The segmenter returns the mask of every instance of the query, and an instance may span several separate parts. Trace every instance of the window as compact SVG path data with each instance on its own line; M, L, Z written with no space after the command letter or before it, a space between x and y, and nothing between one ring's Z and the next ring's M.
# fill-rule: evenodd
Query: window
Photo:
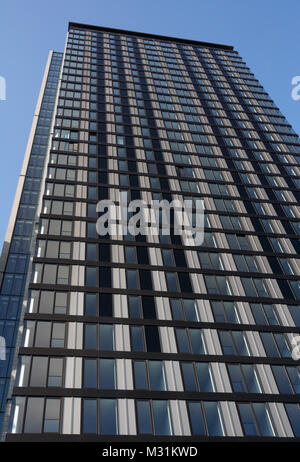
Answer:
M31 397L27 399L26 414L24 424L24 433L36 433L36 434L44 432L45 433L59 433L60 415L60 399L48 398L47 399L41 398ZM20 433L22 428L19 428Z
M229 355L235 355L248 356L250 355L246 341L243 332L239 331L223 331L219 330L219 337L224 354Z
M158 327L149 325L150 326L130 326L131 340L131 349L134 351L160 352L161 350L159 332Z
M60 407L60 399L57 399L47 398L46 401L45 415L44 422L44 432L51 432L51 433L55 432L59 432Z
M300 377L298 368L293 366L276 366L271 366L278 388L280 393L287 394L300 393Z
M235 324L240 322L238 314L238 310L234 302L227 302L211 301L211 306L214 318L216 322L222 322L220 323L226 322Z
M240 365L234 364L230 364L227 366L228 368L229 375L231 382L234 393L235 392L261 393L261 388L260 388L255 368L252 364Z
M291 425L294 433L294 436L299 437L300 435L300 408L299 404L294 403L284 404Z
M87 433L107 435L113 435L117 434L117 405L115 399L104 398L99 400L93 399L83 399L83 409L82 432Z
M103 325L99 325L99 346L100 350L105 350L112 351L114 348L114 332L113 325L107 324L101 324Z
M136 404L137 410L137 419L138 433L141 434L167 435L171 435L171 424L169 414L168 405L168 401L164 400L154 400L150 401L146 400L137 400Z
M172 317L175 320L185 320L195 322L199 321L198 320L197 307L196 300L190 299L170 299L170 305L171 309Z
M279 325L279 323L276 312L275 308L273 305L265 304L261 304L251 303L250 306L253 315L255 320L256 324L263 325Z
M198 252L199 259L200 261L200 265L202 269L212 269L223 270L223 263L220 254L216 253L215 253Z
M209 363L199 362L194 363L188 362L181 362L181 368L184 386L185 391L190 391L213 392L214 390L214 386L211 375Z
M207 293L212 294L232 295L231 294L231 288L229 282L229 281L226 276L210 276L204 275L204 277L207 289Z
M206 354L204 347L202 336L202 332L201 329L193 329L175 328L175 333L177 344L178 352L183 353Z
M291 358L291 353L285 335L281 333L277 333L273 334L269 332L261 332L260 334L267 356L274 357L282 357Z
M237 404L241 419L241 421L245 435L273 436L275 436L275 434L266 403L239 403Z
M224 435L223 425L217 402L212 401L210 402L188 402L188 408L191 425L192 435L199 435L220 436Z
M135 384L135 389L148 389L153 390L162 391L166 390L164 374L163 365L163 361L133 361L134 378Z

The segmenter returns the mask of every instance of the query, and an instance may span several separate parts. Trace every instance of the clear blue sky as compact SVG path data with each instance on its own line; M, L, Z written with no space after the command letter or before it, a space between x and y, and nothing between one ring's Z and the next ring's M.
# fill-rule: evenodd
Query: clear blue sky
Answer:
M296 131L300 133L300 101L293 101L291 97L291 78L300 74L299 49L300 29L299 25L300 9L299 0L115 0L4 0L1 5L0 30L0 75L5 77L7 84L7 101L0 101L0 248L1 250L24 154L33 114L49 49L63 52L68 20L90 24L189 38L192 39L233 45L237 49Z

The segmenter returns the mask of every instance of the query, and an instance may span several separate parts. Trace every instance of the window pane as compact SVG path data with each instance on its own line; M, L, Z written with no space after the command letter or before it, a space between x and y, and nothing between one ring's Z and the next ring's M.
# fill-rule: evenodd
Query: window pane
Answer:
M198 388L196 380L195 375L193 364L194 363L182 362L181 365L182 372L184 385L184 389L187 391L198 391Z
M96 325L92 324L86 324L85 327L85 348L88 349L96 349L97 347L96 329Z
M44 398L28 398L27 402L27 406L25 422L24 433L41 433L42 429L43 410L44 406Z
M99 326L99 346L100 350L110 350L110 351L114 349L113 346L114 341L113 340L113 326L111 325L106 325L104 324Z
M208 430L208 434L210 435L217 436L221 436L224 434L220 419L220 415L218 409L218 403L216 402L205 402L203 403L204 409L204 413L205 413Z
M196 402L189 402L188 405L190 417L192 434L195 435L205 435L206 433L204 425L203 417L201 409L201 404Z
M96 294L85 294L85 315L88 316L96 316L97 314L97 309Z
M137 401L137 419L138 433L143 434L152 434L151 416L150 411L150 406L149 401Z
M249 356L249 354L244 337L244 336L243 332L237 331L233 331L232 334L235 344L237 352L238 355L242 355Z
M190 353L190 349L187 336L186 330L181 328L176 328L175 330L177 342L178 351L182 353Z
M46 386L46 380L48 364L48 358L46 357L33 357L32 360L32 366L30 382L30 386L37 387L42 387Z
M112 359L100 359L100 366L99 370L100 378L100 389L115 389L115 377L114 364L114 360Z
M133 351L144 351L144 347L143 332L142 327L138 326L131 326L131 346Z
M154 424L155 434L158 435L169 435L171 434L170 427L168 409L168 402L164 400L153 400L152 402L153 406Z
M182 301L186 318L189 321L193 322L197 322L198 320L196 310L196 304L195 300L189 299L183 299Z
M290 358L291 357L291 353L288 347L284 334L279 333L275 333L274 335L277 345L282 357Z
M150 385L150 389L153 390L161 390L161 391L165 390L164 376L163 371L162 365L162 361L149 361L148 364L149 369Z
M108 317L112 317L113 315L113 307L112 294L106 294L103 293L99 294L99 315L101 316Z
M129 296L128 299L129 310L129 314L130 318L141 318L140 309L140 301L139 297L133 296Z
M276 346L275 342L271 333L262 332L260 335L265 349L267 356L274 357L280 357L280 355Z
M172 316L174 320L182 320L184 319L181 304L179 299L170 299L171 308L172 312Z
M38 322L37 324L36 333L35 346L41 348L46 347L44 348L49 348L50 343L51 327L51 323L49 322Z
M232 365L228 365L229 376L230 376L232 387L234 392L244 392L246 391L243 380L241 371L239 365L235 365L231 364Z
M254 410L257 420L260 432L262 436L274 436L274 431L272 427L268 411L265 403L253 403L253 406Z
M202 339L202 331L199 329L189 329L190 337L192 348L192 352L195 354L205 354L205 352Z
M134 367L134 374L135 388L138 389L148 389L148 383L147 378L146 365L145 361L134 361L133 365Z
M100 434L113 435L117 434L116 421L116 403L115 399L100 399Z
M127 276L127 288L130 289L137 289L138 287L137 271L135 270L126 270Z
M60 405L60 400L58 399L47 399L46 402L45 417L44 428L44 432L58 432L59 430Z
M230 334L228 331L219 331L219 336L223 351L224 354L233 355L235 355L235 352Z
M285 404L285 407L291 424L294 434L294 436L299 437L300 435L300 409L299 404L294 403L292 404Z
M84 400L83 403L83 433L97 433L97 400Z
M251 407L248 403L238 403L237 405L240 414L241 420L245 435L258 435L257 429L255 423L254 417L252 412Z
M244 377L246 382L247 388L249 393L261 393L261 391L253 365L241 365Z
M156 326L145 326L144 329L145 329L145 333L147 350L149 352L159 352L161 351L159 334L158 327Z
M84 387L89 387L96 388L97 386L97 360L91 359L85 359L84 362Z
M196 363L196 370L199 383L200 387L200 391L205 392L212 392L214 391L214 387L212 381L209 368L209 363Z
M174 292L178 291L178 287L177 283L176 274L174 273L166 272L165 275L166 275L167 287L169 291Z
M300 393L300 371L298 367L288 366L287 365L286 369L293 387L295 393Z

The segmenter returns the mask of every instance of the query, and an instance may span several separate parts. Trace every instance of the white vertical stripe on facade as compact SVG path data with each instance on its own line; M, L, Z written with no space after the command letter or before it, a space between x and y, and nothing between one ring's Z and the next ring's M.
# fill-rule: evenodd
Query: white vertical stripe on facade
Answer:
M243 436L243 431L240 422L235 402L231 402L221 401L219 405L221 413L223 418L222 420L225 427L225 432L226 436Z
M118 403L117 407L118 433L121 435L136 435L137 433L136 417L135 412L134 399L118 399L117 402Z
M84 274L85 268L84 266L76 265L72 265L71 268L71 285L75 285L84 286L84 280L85 272Z
M196 251L186 250L185 253L186 258L188 267L190 268L194 268L199 269L200 267L199 259Z
M113 303L114 317L128 318L128 309L127 296L125 295L113 294Z
M113 288L126 289L126 280L125 269L123 268L112 268L113 278Z
M130 339L129 326L127 325L123 325L115 324L114 327L114 338L115 350L118 351L130 351Z
M275 424L278 435L278 436L287 437L293 437L294 435L286 412L283 403L270 403L268 404L272 418Z
M84 293L82 292L71 292L70 295L69 310L69 314L71 315L82 316L84 311Z
M158 319L163 320L172 320L171 312L169 304L169 299L166 297L155 297L156 311Z
M177 353L177 349L175 337L174 328L172 327L159 326L159 330L161 343L162 352L165 353Z
M152 271L152 277L154 289L156 291L162 291L166 292L167 290L165 275L166 274L162 271Z
M111 249L112 262L117 263L124 263L124 247L122 246L117 245L113 245L112 244ZM100 245L101 247L101 244Z
M133 390L133 382L132 367L132 363L130 359L116 359L116 377L117 389L120 390Z
M198 315L198 319L203 322L214 322L214 320L209 300L196 299L196 308Z
M62 422L63 422L62 427L62 434L80 434L81 412L81 398L64 397L63 411Z
M169 408L172 426L172 434L174 435L183 436L190 435L190 432L188 416L186 406L184 401L170 400L169 403ZM178 404L181 402L181 405Z
M256 367L259 377L258 377L264 393L271 394L278 394L279 392L274 378L272 372L270 365L264 364L257 364Z
M211 363L210 364L210 371L212 375L214 386L215 384L215 391L220 392L226 392L231 393L232 391L226 367L227 366L223 363L217 363L213 362Z
M215 329L202 329L203 334L203 338L205 346L205 350L207 354L214 355L221 355L223 354L219 340L217 332Z
M190 277L193 289L193 292L196 293L200 294L207 293L205 284L204 279L202 274L190 273Z
M65 379L65 388L82 388L82 358L74 357L68 357L66 358Z
M246 324L256 324L250 307L248 302L238 302L235 304L238 310L238 313L240 316L241 323Z
M168 392L169 391L184 391L183 384L181 376L180 366L178 361L164 361L164 365L165 379Z
M248 345L250 349L250 352L252 356L259 356L266 357L266 354L261 340L258 332L246 331L245 334L244 334Z
M278 304L276 305L275 305L277 313L280 319L280 320L284 326L290 326L294 327L295 325L294 321L291 315L287 306L287 305Z
M83 339L83 323L69 322L68 325L68 333L67 348L72 349L82 349Z

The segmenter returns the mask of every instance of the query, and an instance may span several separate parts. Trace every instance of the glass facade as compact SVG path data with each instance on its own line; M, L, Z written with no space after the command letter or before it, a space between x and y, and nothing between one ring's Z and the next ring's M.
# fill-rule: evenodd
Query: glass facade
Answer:
M26 258L33 257L22 323L23 333L15 367L16 375L7 408L10 422L5 430L6 441L47 440L76 441L107 441L108 435L125 442L128 435L138 441L180 438L184 441L240 439L293 439L299 436L299 364L292 357L294 337L299 335L300 311L300 211L300 143L298 137L240 56L232 47L70 23L65 53L58 55L57 73L63 62L57 100L54 108L57 80L53 88L54 127L46 161L47 174L41 195L28 195L41 203L37 232L32 246L17 267L27 273ZM187 245L179 235L127 235L97 236L97 201L107 198L119 204L121 191L127 192L129 200L191 200L194 208L196 199L205 200L205 240L201 246ZM18 275L6 268L1 291L1 304L12 295L17 298L18 283L9 281ZM14 229L27 229L23 222ZM45 159L38 150L43 168ZM8 316L4 323L16 322Z
M33 130L34 134L31 146L29 161L25 167L24 180L21 190L12 234L10 242L5 242L2 255L4 270L1 275L0 286L0 335L5 338L6 350L5 360L0 360L0 433L2 426L6 404L6 399L9 387L16 342L28 272L32 242L36 224L39 197L41 192L43 173L49 140L52 119L54 112L59 77L63 54L54 52L49 57L50 62L46 69L45 82L42 99L38 112L37 123Z

